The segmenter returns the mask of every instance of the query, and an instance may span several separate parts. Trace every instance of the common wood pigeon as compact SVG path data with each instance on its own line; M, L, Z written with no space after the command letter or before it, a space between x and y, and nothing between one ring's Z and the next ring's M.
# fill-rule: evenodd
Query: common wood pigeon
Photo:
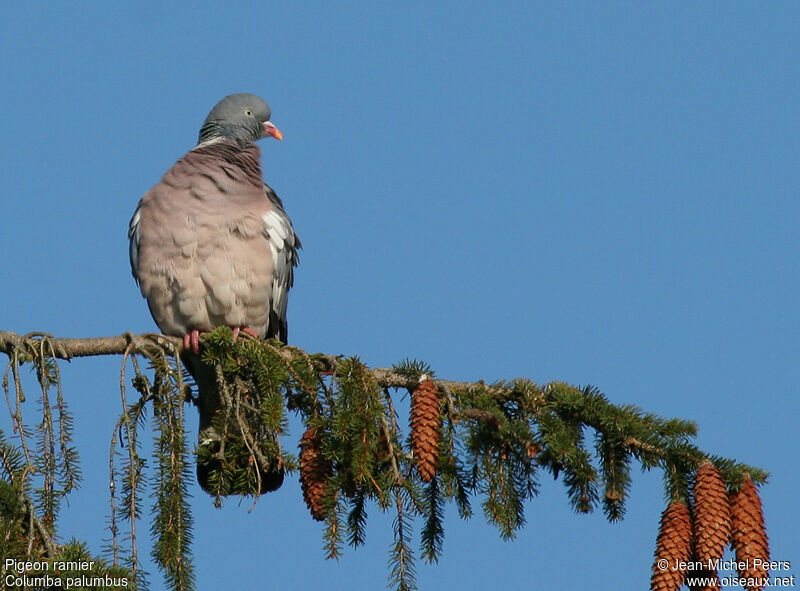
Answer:
M129 224L130 259L133 275L161 332L183 337L186 363L198 385L198 404L200 411L200 441L219 405L214 376L199 360L199 333L221 326L231 326L235 337L241 330L261 338L287 339L287 296L292 284L300 242L278 196L262 179L259 149L253 142L269 136L281 140L283 135L270 120L271 111L266 102L253 94L233 94L220 101L209 113L200 130L198 144L165 173L162 179L142 197ZM273 475L275 488L279 487L283 472Z

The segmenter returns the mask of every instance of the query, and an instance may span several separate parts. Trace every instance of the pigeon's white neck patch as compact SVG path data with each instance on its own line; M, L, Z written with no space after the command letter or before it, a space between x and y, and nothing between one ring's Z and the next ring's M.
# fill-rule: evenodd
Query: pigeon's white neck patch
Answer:
M218 143L224 140L224 138L220 136L212 137L204 141L197 144L193 150L200 148L206 147L210 145Z

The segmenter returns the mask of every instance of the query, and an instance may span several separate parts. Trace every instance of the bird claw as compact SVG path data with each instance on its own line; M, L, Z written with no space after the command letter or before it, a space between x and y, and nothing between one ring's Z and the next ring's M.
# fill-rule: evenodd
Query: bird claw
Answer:
M252 329L250 327L244 326L246 327L241 327L241 331L255 339L259 339L259 335Z
M249 327L245 326L238 327L232 327L233 337L233 341L235 342L240 333L245 334L253 338L258 340L259 338L257 334L254 330Z
M194 329L184 335L183 336L183 347L186 349L190 349L195 354L199 354L199 331L196 329Z
M194 329L183 335L183 349L190 349L195 354L199 354L199 329ZM240 334L245 334L255 339L259 339L259 337L255 331L249 327L243 326L238 327L232 327L233 342L235 342Z

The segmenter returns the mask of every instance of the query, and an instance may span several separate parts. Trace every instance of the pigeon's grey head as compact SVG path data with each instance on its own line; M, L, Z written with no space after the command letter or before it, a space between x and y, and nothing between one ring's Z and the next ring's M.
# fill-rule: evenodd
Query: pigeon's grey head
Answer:
M276 126L269 121L271 114L270 108L266 102L254 94L241 93L230 95L221 100L209 113L200 130L198 144L208 143L223 140L230 140L244 146L268 136L281 140L283 136Z

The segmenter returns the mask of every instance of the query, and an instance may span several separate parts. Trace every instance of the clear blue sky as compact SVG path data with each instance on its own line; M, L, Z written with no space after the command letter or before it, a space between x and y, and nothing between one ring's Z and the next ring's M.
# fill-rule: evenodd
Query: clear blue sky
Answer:
M374 367L411 357L427 360L442 377L465 380L525 377L599 386L613 401L699 422L701 448L765 468L773 475L763 493L774 560L790 560L800 576L797 461L799 398L798 225L800 218L800 3L730 3L583 2L227 3L226 8L191 2L54 3L5 5L0 30L2 215L0 221L1 329L78 337L152 331L155 327L129 273L126 229L139 197L195 142L200 123L216 100L235 91L263 95L286 140L262 143L266 179L282 197L305 246L290 303L290 340L307 350L357 355ZM662 499L660 473L636 474L626 521L611 526L600 513L579 517L569 510L562 484L548 481L528 508L529 525L514 543L506 543L478 517L463 524L448 507L444 558L438 566L419 568L420 589L646 589ZM340 563L322 560L320 528L308 515L296 481L290 478L280 491L262 498L252 513L232 499L219 511L195 485L193 500L198 589L384 589L391 522L372 508L366 549L347 550ZM61 528L101 548L107 508L107 448L118 407L118 359L89 359L63 365L86 479L62 515Z

